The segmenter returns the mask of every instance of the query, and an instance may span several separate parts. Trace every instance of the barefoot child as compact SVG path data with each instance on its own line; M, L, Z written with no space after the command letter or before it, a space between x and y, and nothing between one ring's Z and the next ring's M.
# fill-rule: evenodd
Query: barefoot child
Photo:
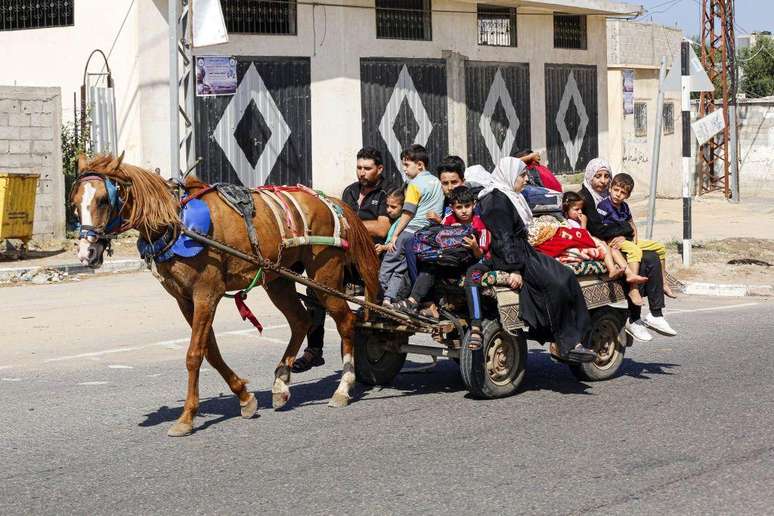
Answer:
M618 277L622 274L626 274L626 279L630 286L629 295L632 302L640 306L644 303L636 285L645 283L648 279L641 276L630 266L620 250L611 248L603 241L592 236L593 240L604 253L604 262L608 270L609 278L613 279ZM584 204L583 198L575 192L566 192L563 197L563 213L570 226L586 229L587 218L582 212Z
M628 205L626 201L631 195L634 185L633 177L625 173L619 173L614 176L610 185L610 195L597 206L598 210L602 216L603 223L622 222L630 224L634 235L632 240L625 240L620 246L620 250L626 254L629 265L635 272L639 272L639 265L644 251L655 251L660 259L664 276L663 287L664 294L672 298L676 297L667 283L665 257L666 259L666 250L664 244L655 241L639 239L636 226L634 222Z
M398 224L398 221L402 211L405 198L405 190L401 187L388 192L385 200L387 215L393 222L387 233L385 240L387 242L391 241L393 235ZM384 244L376 244L375 249L378 255L380 255L387 250L387 246Z

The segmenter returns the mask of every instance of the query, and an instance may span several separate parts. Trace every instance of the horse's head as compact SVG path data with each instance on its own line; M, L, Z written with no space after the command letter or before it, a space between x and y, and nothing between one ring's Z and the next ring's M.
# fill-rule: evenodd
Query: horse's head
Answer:
M100 267L103 262L105 250L110 248L110 238L117 233L122 224L121 212L122 206L119 183L107 176L103 170L98 171L90 170L85 156L81 155L78 161L79 175L72 189L70 197L71 206L79 220L78 250L77 255L81 263L95 269ZM115 170L120 167L123 155L111 161L108 168Z

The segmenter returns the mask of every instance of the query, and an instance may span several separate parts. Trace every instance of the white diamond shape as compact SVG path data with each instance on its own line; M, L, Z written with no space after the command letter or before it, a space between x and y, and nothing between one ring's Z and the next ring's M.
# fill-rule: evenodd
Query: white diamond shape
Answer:
M479 123L479 128L484 139L484 143L488 150L494 164L498 164L501 158L509 156L516 138L520 123L505 82L502 76L500 68L498 68L491 85ZM501 103L508 121L508 125L502 145L498 145L496 137L491 127L491 123L498 99Z
M220 146L243 185L251 188L263 185L268 177L285 145L290 136L291 131L284 118L253 64L251 64L214 130L213 137ZM271 135L265 145L254 168L238 144L234 132L251 100L255 102L257 108L271 131Z
M403 174L402 165L400 157L402 150L400 141L394 131L393 127L403 101L406 100L410 109L419 128L413 142L425 146L433 129L432 124L405 64L403 66L379 124L379 131L383 138L398 170Z
M570 71L568 78L555 120L563 144L572 169L575 170L589 120L578 86L572 71ZM565 118L569 107L570 100L574 101L580 120L580 124L574 139L571 139L565 122Z

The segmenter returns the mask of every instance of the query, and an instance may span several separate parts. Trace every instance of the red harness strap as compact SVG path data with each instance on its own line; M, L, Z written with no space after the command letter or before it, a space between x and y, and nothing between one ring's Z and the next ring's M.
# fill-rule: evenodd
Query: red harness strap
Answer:
M194 199L198 199L206 194L211 192L216 189L214 185L209 185L197 192L182 199L180 203L181 208L185 206L189 202Z
M234 296L235 303L242 320L249 320L255 327L262 335L263 327L252 312L245 302L248 294L243 290L236 293Z
M283 206L284 209L286 222L290 228L294 236L300 236L297 229L294 219L293 219L291 207L283 195L278 194L276 197ZM254 189L257 191L263 190L272 192L276 194L279 192L288 192L299 191L297 187L292 187L273 185L264 185Z

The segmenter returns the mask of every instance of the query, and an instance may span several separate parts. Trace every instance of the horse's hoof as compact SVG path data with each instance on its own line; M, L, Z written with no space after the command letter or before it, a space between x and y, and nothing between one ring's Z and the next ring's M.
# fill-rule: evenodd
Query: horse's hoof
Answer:
M167 435L171 437L181 437L186 436L191 434L193 430L193 426L189 423L185 423L178 421L168 430Z
M286 405L290 398L289 392L278 392L272 394L272 405L274 410L280 409Z
M248 419L253 417L256 413L258 409L257 401L253 393L249 393L249 399L245 402L240 401L241 413L242 418Z
M337 392L336 391L328 404L329 407L340 408L348 406L350 399L348 395Z

